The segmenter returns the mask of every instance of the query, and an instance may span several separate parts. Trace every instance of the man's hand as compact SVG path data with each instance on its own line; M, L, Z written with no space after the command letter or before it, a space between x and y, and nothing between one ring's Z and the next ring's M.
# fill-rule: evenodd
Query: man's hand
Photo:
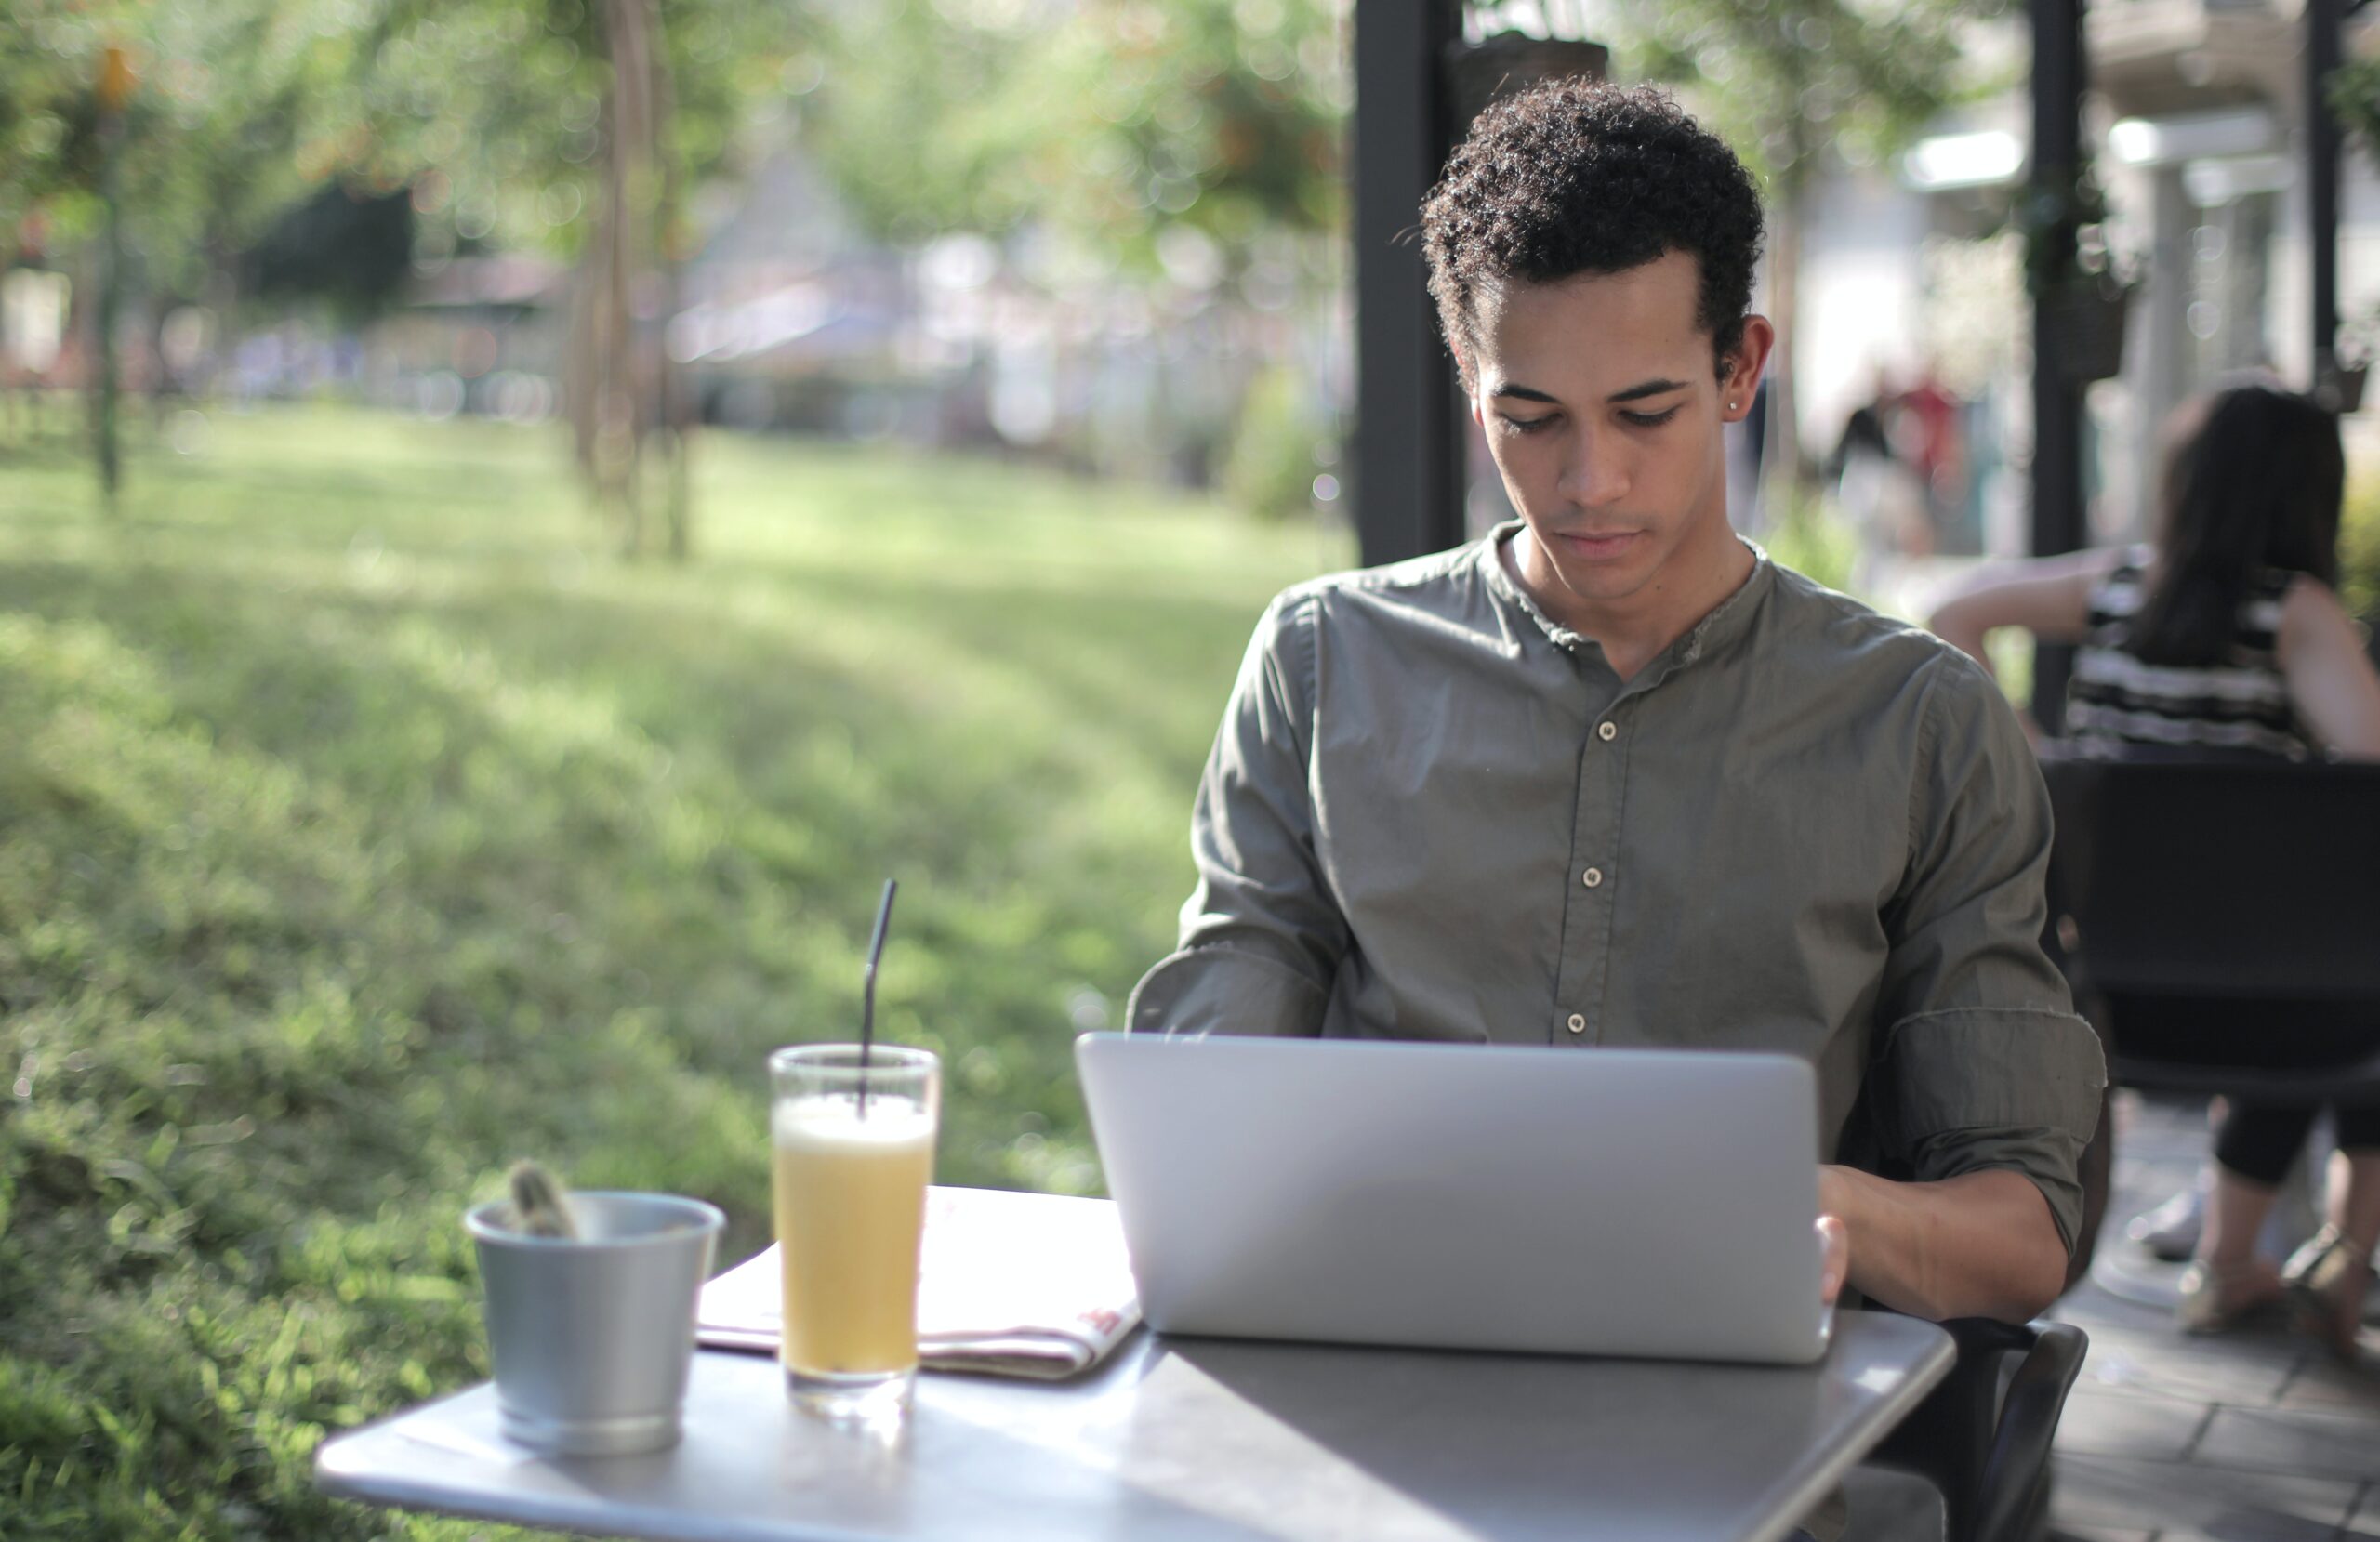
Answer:
M1815 1225L1822 1245L1820 1286L1822 1304L1831 1305L1836 1301L1848 1272L1850 1242L1848 1231L1842 1218L1832 1215L1819 1215Z

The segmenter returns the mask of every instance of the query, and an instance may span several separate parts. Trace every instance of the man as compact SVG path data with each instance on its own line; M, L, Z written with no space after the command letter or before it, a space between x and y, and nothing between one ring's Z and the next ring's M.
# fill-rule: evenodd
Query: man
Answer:
M1950 647L1779 568L1737 536L1728 522L1721 427L1751 411L1774 332L1748 309L1762 218L1752 181L1731 153L1660 95L1571 81L1540 86L1484 112L1423 208L1431 287L1467 394L1521 519L1457 551L1292 587L1260 623L1201 784L1192 831L1200 882L1184 909L1181 946L1140 982L1128 1015L1131 1029L1563 1045L1691 1045L1799 1053L1818 1071L1829 1298L1843 1285L1916 1315L2029 1318L2059 1295L2082 1207L2076 1158L2094 1127L2104 1074L2096 1041L2038 945L2050 827L2045 794L2015 717L1979 667Z

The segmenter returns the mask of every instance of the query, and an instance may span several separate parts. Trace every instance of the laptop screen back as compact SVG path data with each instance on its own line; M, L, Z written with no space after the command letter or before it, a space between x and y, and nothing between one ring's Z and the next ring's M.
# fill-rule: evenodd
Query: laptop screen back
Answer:
M1815 1078L1805 1062L1781 1055L1626 1049L1546 1049L1398 1043L1092 1034L1078 1040L1078 1060L1110 1191L1117 1198L1147 1318L1159 1331L1451 1348L1795 1362L1822 1353L1828 1315L1819 1310Z

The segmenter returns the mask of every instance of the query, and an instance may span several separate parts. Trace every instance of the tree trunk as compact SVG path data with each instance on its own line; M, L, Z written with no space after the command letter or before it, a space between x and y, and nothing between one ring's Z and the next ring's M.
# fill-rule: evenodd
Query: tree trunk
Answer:
M653 156L658 170L658 201L654 223L655 288L660 312L646 333L651 371L653 420L657 427L667 464L666 515L668 555L673 561L684 562L692 552L691 456L694 414L684 371L678 366L668 347L668 325L681 309L683 249L682 170L674 136L674 81L658 11L654 11L650 27Z
M678 306L673 234L680 197L675 161L666 136L674 99L654 0L602 0L602 21L611 71L600 117L602 153L599 207L591 238L581 257L574 292L568 373L575 448L599 517L609 524L623 556L641 556L646 545L644 516L649 442L658 437L669 465L665 487L668 552L681 559L692 548L685 460L690 416L666 349L667 322Z
M602 281L596 294L592 362L594 423L593 465L600 510L613 521L615 543L623 555L634 557L641 547L642 531L637 498L639 434L633 382L633 339L629 294L632 278L635 213L630 200L642 92L634 80L634 35L622 36L623 16L631 9L632 0L611 0L605 9L615 57L608 102L603 205L598 225Z
M209 356L196 395L211 405L219 402L241 341L241 278L238 253L231 240L218 229L205 239L206 275L200 297L212 315L214 331Z
M15 362L14 345L7 331L7 318L0 313L0 455L24 447L20 420L32 386L29 371L22 370ZM0 280L16 267L20 249L8 236L0 233Z
M587 259L591 293L588 356L588 465L598 516L613 523L615 544L624 556L636 557L643 546L639 457L644 425L640 410L632 294L643 267L638 257L649 212L639 192L649 178L651 82L643 0L603 0L601 17L611 69L601 116L602 150L601 203Z
M100 160L99 185L103 222L99 287L93 310L92 362L94 449L105 511L112 517L120 511L121 464L118 416L119 380L115 334L122 293L124 259L121 223L120 162L125 130L122 112L112 105L102 110L99 125Z
M600 230L583 244L569 284L565 336L562 362L563 397L573 438L573 461L592 508L601 505L595 468L596 402L596 312L602 283L604 239Z

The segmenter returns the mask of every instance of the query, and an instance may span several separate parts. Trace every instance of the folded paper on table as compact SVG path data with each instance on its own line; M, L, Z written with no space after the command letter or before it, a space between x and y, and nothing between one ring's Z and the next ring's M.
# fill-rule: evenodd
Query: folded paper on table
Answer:
M925 1368L1055 1379L1081 1373L1099 1362L1135 1329L1142 1318L1119 1219L1113 1201L938 1186L929 1189L920 1272L918 1316L920 1363ZM702 1291L697 1312L696 1340L708 1347L774 1353L780 1345L782 1288L777 1248L774 1245L709 1282Z

